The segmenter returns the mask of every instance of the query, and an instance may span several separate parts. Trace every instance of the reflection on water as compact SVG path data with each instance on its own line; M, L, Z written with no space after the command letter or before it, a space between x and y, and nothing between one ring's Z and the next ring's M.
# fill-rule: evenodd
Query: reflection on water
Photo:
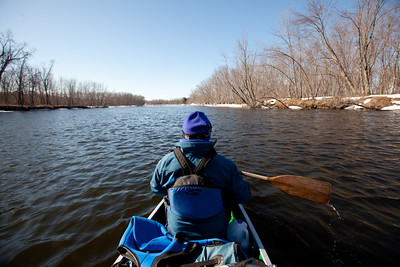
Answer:
M1 113L0 164L0 266L24 266L28 261L30 266L56 265L61 266L109 266L117 255L115 249L131 215L146 216L160 199L149 191L149 180L156 163L180 138L181 120L196 107L141 107L88 110L68 110ZM321 205L286 195L267 182L248 178L254 196L247 205L273 262L285 266L303 266L313 264L325 266L373 266L394 265L399 262L400 233L400 166L400 126L398 122L399 112L250 110L205 107L199 109L205 112L213 123L213 138L218 139L216 150L234 161L240 169L268 176L293 174L331 182L333 186L331 205Z

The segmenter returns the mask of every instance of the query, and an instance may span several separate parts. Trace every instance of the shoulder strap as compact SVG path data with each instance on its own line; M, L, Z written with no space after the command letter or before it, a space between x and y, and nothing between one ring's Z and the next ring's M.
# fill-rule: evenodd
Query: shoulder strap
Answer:
M181 150L180 147L176 147L174 151L174 154L181 166L183 173L183 175L196 174L201 174L211 159L217 154L214 148L212 146L209 151L204 155L199 163L193 171L192 170L185 156Z
M174 154L178 161L181 166L183 173L183 175L186 175L193 174L193 172L185 156L181 150L180 147L176 147L174 151Z
M196 167L194 171L195 174L201 174L204 170L207 165L212 158L217 154L214 148L212 146L209 151L204 155L199 163Z

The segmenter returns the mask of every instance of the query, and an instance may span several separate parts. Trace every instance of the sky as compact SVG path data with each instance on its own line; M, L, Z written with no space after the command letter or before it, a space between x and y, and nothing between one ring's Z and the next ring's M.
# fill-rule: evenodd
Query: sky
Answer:
M0 32L5 33L11 31L17 43L26 43L28 49L35 49L29 64L39 67L54 61L53 72L55 78L75 79L81 82L89 81L102 84L111 92L125 92L144 96L146 100L159 99L173 99L187 97L203 81L209 78L219 66L224 65L224 55L231 58L238 41L247 36L248 41L254 48L271 45L276 41L273 32L277 30L281 16L290 8L299 11L305 6L306 0L133 0L0 0Z

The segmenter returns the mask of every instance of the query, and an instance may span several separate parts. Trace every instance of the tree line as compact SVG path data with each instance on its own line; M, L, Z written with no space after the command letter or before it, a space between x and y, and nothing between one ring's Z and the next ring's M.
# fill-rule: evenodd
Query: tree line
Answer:
M27 49L26 44L22 44L15 41L11 32L0 33L0 105L39 106L87 107L88 106L114 106L133 105L140 106L145 104L145 100L143 96L126 93L122 93L108 92L105 85L95 82L80 82L74 79L61 79L55 80L53 73L54 60L43 64L39 67L31 66L27 63L34 52Z
M334 1L316 0L308 0L304 12L289 11L282 16L279 29L273 34L281 41L279 45L269 46L256 50L251 50L246 35L239 42L232 58L225 57L225 64L218 67L210 77L199 84L190 96L190 102L211 104L220 103L244 103L251 107L261 106L267 99L298 98L312 99L322 96L362 96L376 94L395 94L400 92L400 2L387 0L354 0L351 10L340 10L335 7Z

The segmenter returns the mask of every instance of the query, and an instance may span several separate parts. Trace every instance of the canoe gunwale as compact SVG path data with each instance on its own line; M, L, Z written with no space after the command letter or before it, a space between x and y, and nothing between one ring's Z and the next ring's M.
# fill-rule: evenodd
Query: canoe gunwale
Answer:
M255 229L249 217L242 204L238 204L239 207L246 222L248 226L252 236L258 247L260 253L262 257L264 263L268 266L273 266L267 253L260 238L259 238L258 234Z

